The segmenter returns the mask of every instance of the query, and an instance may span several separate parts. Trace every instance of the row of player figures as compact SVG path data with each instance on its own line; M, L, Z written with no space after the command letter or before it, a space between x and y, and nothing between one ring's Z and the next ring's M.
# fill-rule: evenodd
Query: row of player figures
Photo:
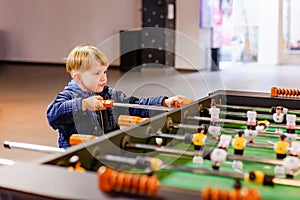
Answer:
M298 141L293 141L291 145L292 146L288 148L289 154L289 155L283 159L283 163L282 166L277 165L274 169L274 173L278 175L283 175L285 174L288 178L292 178L296 174L300 173L299 169L300 165L300 161L298 156L300 155L300 142ZM220 164L226 162L227 154L227 150L230 144L232 144L232 136L230 135L221 135L219 140L218 147L213 150L210 156L211 162L212 160L212 168L218 170L220 166ZM243 167L243 165L241 161L235 161L231 164L233 168L239 171L241 171ZM197 160L197 158L199 162L199 158L195 157L193 161L199 164Z
M269 126L269 122L264 123L262 124L258 124L256 118L257 114L256 111L247 111L247 129L244 130L245 136L250 142L254 142L254 140L258 134L258 132L262 132L263 131ZM276 121L274 120L275 123L283 122L285 117L286 123L286 133L282 133L287 136L287 140L291 145L292 141L296 141L297 135L296 133L295 135L296 119L296 115L292 114L286 114L283 117L283 113L274 113L273 115L273 119L276 118ZM209 112L211 116L211 123L208 129L208 134L212 135L214 137L218 137L221 133L221 128L219 124L220 108L210 108ZM279 115L277 114L280 114L280 120L275 117ZM276 131L278 132L282 132L282 128ZM287 112L287 108L286 111L284 112Z
M287 131L285 134L290 145L287 150L290 154L285 158L283 160L283 165L279 166L277 165L274 169L274 174L281 175L285 174L289 178L294 177L292 176L300 172L299 168L300 164L300 161L298 157L300 154L300 142L296 141L295 126L296 128L296 115L292 114L286 114L286 127ZM214 149L211 154L210 157L213 164L212 168L218 170L220 166L220 163L225 162L227 157L227 150L230 144L232 144L232 135L224 135L224 134L220 136L221 132L221 128L219 122L220 108L212 108L209 110L211 117L211 124L208 129L208 133L214 137L220 137L219 139L218 148ZM245 136L250 142L254 142L255 137L258 135L258 132L262 131L267 127L263 126L257 125L256 115L257 115L256 111L247 111L247 129L244 130ZM283 113L278 112L273 114L274 122L279 123L283 122ZM242 161L233 161L233 168L238 170L242 170L243 166ZM195 155L193 162L198 163L202 163L202 159ZM278 114L280 114L280 118L279 120ZM276 148L274 144L274 150Z

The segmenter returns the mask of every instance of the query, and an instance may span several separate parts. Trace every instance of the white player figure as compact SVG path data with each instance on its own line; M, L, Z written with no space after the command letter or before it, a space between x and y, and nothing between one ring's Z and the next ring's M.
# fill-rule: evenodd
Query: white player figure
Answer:
M273 119L275 123L282 123L284 120L285 114L286 116L288 109L286 108L281 107L283 106L277 106L275 110L275 113L273 115Z
M218 149L214 149L211 154L211 157L210 157L213 164L212 163L212 167L214 170L218 170L220 166L221 163L226 161L227 153L228 152L224 149L216 148Z
M211 154L210 157L213 164L212 163L212 167L214 170L218 170L220 166L221 163L226 161L227 153L227 148L228 148L230 143L231 143L232 136L230 135L221 135L220 140L218 144L218 148L214 149Z
M263 132L269 127L270 123L270 122L266 120L261 120L263 121L258 121L257 123L256 130L259 132Z
M232 163L232 168L236 171L241 173L243 169L243 163L242 162L238 160L234 160Z
M287 130L285 134L287 137L286 141L290 143L290 144L294 141L296 141L297 135L296 133L295 135L296 121L296 115L292 114L287 114L286 117L286 130Z
M254 143L254 139L255 139L258 133L258 131L256 129L256 124L257 126L256 119L256 115L257 115L256 111L247 111L247 129L245 129L244 134L245 132L245 136L249 141L249 143Z
M293 141L290 148L289 152L290 152L289 156L285 157L283 160L283 165L281 166L276 166L274 169L274 173L278 175L286 175L286 178L293 178L294 174L299 172L300 162L299 158L298 157L300 154L300 142L298 141Z
M291 146L289 150L289 154L295 156L300 156L300 141L293 141L291 144Z
M287 157L283 159L283 166L285 170L286 178L293 178L294 173L296 172L299 167L300 163L300 161L298 157L294 156L287 156Z
M219 118L220 112L220 108L210 108L211 120L210 126L209 126L208 130L208 134L212 135L214 137L218 137L221 133L221 128L219 124Z
M226 151L231 143L232 137L231 135L226 135L224 134L220 136L220 140L218 144L218 148L225 149Z

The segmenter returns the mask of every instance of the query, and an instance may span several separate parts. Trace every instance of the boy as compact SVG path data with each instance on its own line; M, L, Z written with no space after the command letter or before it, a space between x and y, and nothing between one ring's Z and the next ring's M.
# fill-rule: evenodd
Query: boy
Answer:
M116 117L113 112L113 110L104 106L101 100L108 99L112 99L116 102L149 105L161 105L169 107L173 107L177 103L181 104L183 100L178 96L176 96L169 98L165 96L144 98L139 99L133 96L127 96L122 92L113 88L106 87L107 79L107 69L109 64L105 55L94 46L76 46L69 54L66 63L66 71L71 75L72 79L62 92L59 93L51 104L47 107L47 118L51 127L59 132L59 148L66 148L70 146L69 141L70 136L77 133L82 134L86 134L99 136L115 130L119 129ZM149 110L143 109L137 109L129 108L129 114L131 115L143 117L149 117Z

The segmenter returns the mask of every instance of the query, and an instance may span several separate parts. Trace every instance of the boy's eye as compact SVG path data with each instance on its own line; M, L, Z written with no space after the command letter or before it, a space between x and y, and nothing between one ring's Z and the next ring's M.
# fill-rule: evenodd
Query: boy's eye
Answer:
M107 72L107 70L106 70L102 72L95 72L95 75L106 74Z

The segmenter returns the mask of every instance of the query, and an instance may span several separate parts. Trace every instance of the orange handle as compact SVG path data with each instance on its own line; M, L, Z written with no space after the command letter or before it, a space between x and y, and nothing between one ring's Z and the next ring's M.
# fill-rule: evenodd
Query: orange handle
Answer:
M134 125L138 123L142 122L149 119L150 118L143 118L135 116L121 115L120 114L118 121L119 125L121 126L125 126Z
M72 134L69 140L69 142L71 146L83 143L97 138L96 136L90 135L76 134Z
M195 101L195 100L187 98L181 98L182 102L183 100L183 105L189 104Z
M279 94L278 89L277 87L272 87L271 90L271 97L278 97Z
M182 100L182 103L175 102L175 105L173 106L177 107L181 107L181 106L189 104L195 101L195 100L187 98L181 98L183 97L179 98Z
M261 198L261 196L258 190L253 188L234 188L233 190L229 190L217 188L212 188L208 186L202 190L201 194L201 198L202 200L219 199L238 199L249 200L247 199L256 200L260 200Z
M175 102L174 105L174 107L179 107L183 105L183 103Z
M101 166L97 171L98 179L98 189L104 192L113 192L111 191L133 194L138 195L151 196L155 196L159 188L160 184L159 179L155 176L157 175L148 176L144 174L136 174L119 171L110 168L105 166Z
M112 108L113 106L113 104L114 100L102 100L102 104L107 108Z
M290 96L300 96L300 90L296 89L281 88L273 87L271 89L271 97L278 97L279 95Z

